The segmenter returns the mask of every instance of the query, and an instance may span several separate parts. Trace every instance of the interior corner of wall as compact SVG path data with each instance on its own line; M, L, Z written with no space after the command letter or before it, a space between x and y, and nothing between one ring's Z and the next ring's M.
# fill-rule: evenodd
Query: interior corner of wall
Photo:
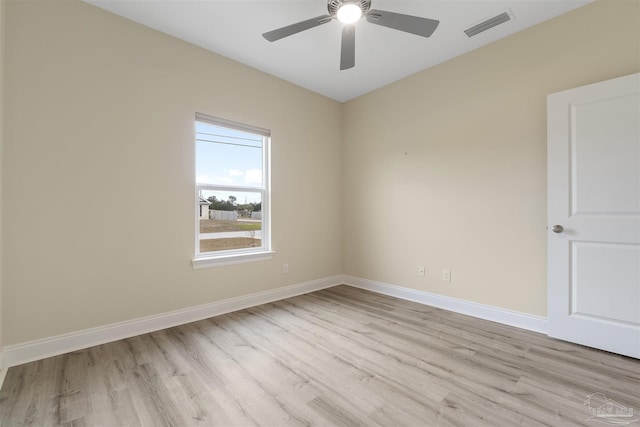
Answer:
M5 365L4 349L0 349L0 390L1 390L4 382L5 376L6 378L7 369Z

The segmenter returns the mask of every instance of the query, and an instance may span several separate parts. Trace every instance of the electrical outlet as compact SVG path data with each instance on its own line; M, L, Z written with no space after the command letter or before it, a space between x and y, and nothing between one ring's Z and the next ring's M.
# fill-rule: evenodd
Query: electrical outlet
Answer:
M418 275L421 276L425 276L425 267L423 266L418 266Z
M451 271L449 270L443 270L442 273L442 281L447 282L451 282Z
M283 268L282 270L284 274L288 274L289 272L289 267L287 263L285 263L284 265L283 263Z

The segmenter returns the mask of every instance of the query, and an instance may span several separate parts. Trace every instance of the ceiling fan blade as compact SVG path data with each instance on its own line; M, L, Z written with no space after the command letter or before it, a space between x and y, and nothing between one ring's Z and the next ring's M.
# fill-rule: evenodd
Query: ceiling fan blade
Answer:
M345 25L342 31L341 55L340 64L340 70L345 70L351 68L355 66L355 25Z
M429 37L435 31L439 24L438 20L429 19L420 17L379 10L370 10L366 17L367 21L371 23L394 29L425 37Z
M329 15L324 15L303 21L277 29L262 34L265 39L271 42L273 42L286 37L317 26L330 22L333 18Z

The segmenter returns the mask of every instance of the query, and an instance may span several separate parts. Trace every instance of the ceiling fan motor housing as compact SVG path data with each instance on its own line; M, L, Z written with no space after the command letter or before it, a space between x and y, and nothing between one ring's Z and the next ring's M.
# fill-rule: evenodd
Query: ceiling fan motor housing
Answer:
M354 4L358 6L361 10L364 16L371 6L371 0L328 0L328 11L331 16L335 17L337 16L337 12L340 8L342 6L346 4Z

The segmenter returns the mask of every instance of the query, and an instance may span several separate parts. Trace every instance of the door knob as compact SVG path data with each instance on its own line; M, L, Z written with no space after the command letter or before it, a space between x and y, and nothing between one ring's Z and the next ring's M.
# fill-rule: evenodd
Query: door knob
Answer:
M563 231L563 227L560 225L555 225L552 227L552 231L555 233L562 233Z

